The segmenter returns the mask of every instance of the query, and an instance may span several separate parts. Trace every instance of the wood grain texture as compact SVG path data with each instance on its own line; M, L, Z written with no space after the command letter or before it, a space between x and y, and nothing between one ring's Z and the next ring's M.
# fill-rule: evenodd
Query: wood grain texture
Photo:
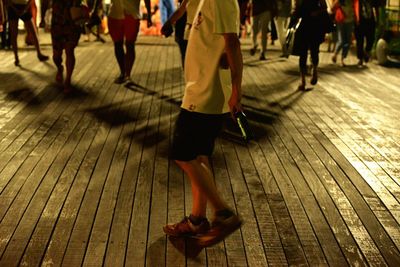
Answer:
M342 68L330 63L330 53L320 52L319 84L307 91L298 91L298 57L279 58L279 45L269 45L266 62L249 55L250 38L241 39L244 66L242 103L255 136L248 144L243 144L228 126L216 141L212 161L212 169L218 190L230 207L240 215L244 222L243 226L219 244L199 251L196 257L191 257L191 243L171 242L162 231L163 224L176 222L191 213L192 203L189 179L169 157L173 131L184 88L184 80L178 49L172 38L139 36L136 46L136 59L131 83L122 85L112 83L119 72L110 39L105 44L81 42L76 51L77 61L73 79L78 91L70 96L65 96L54 83L55 68L52 63L38 62L34 52L29 49L21 49L20 57L22 68L14 68L12 53L0 49L0 266L257 266L400 266L400 103L400 76L397 68L384 68L372 62L363 68L356 68L356 58L350 53L347 68ZM41 42L50 45L49 34L41 33ZM43 52L51 54L51 46L43 45ZM212 221L213 215L210 209L207 214Z

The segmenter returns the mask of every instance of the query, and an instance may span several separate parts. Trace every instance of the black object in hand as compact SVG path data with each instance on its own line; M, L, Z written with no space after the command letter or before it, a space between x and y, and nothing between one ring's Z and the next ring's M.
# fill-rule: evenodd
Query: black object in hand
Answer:
M251 132L247 118L244 112L242 111L238 111L240 112L236 112L234 116L235 116L236 121L240 130L242 137L246 143L247 142L253 138L252 132Z
M168 22L164 24L161 30L162 34L166 37L167 37L171 36L174 30L172 24Z

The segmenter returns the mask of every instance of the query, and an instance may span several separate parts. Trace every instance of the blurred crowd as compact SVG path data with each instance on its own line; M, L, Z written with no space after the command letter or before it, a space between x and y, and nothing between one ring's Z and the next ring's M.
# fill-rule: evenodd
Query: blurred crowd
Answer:
M56 77L57 82L64 83L66 93L71 90L71 76L75 62L74 51L82 33L86 41L90 41L91 36L95 36L95 40L104 42L101 34L108 34L111 26L111 36L113 40L117 62L121 72L115 81L120 84L130 79L130 73L135 59L134 44L140 28L140 20L147 21L147 32L151 32L155 25L151 18L156 13L163 26L161 32L168 36L175 30L175 39L179 46L184 64L185 52L191 25L196 14L196 8L201 0L161 0L157 1L123 0L41 0L39 11L34 0L0 0L0 15L1 49L13 49L16 67L21 64L18 55L18 32L19 20L23 20L26 31L25 43L35 47L38 60L45 61L50 58L41 52L37 36L38 30L37 25L52 33L53 58L58 70ZM376 31L379 17L378 8L386 5L384 0L237 0L240 11L240 38L251 38L252 46L249 52L251 56L257 56L259 60L268 60L268 40L272 45L276 40L283 49L280 57L287 58L290 54L298 56L301 81L298 89L304 89L306 85L305 76L307 69L307 60L309 51L312 73L311 85L317 84L318 78L319 45L326 40L330 43L329 48L333 47L331 61L345 67L350 48L354 42L359 67L371 60L371 52L376 41ZM288 51L287 36L288 28L294 27L300 21L295 47ZM67 60L65 64L67 70L65 80L63 76L62 52L65 51ZM71 12L75 8L76 12Z

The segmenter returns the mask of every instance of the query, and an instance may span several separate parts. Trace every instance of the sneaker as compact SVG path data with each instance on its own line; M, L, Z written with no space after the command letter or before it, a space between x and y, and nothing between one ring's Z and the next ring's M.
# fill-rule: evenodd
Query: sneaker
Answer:
M259 60L264 61L262 60L266 60L265 54L263 53L261 53L259 59Z
M204 234L197 237L198 242L197 242L199 246L208 247L217 244L223 240L235 231L241 227L242 221L237 215L233 214L227 218L222 217L218 217L213 221L211 229Z
M169 224L164 226L163 229L164 233L170 236L178 237L183 236L194 236L198 235L203 234L210 230L210 224L208 220L204 219L199 225L195 225L190 221L188 216L185 216L180 222L173 224Z

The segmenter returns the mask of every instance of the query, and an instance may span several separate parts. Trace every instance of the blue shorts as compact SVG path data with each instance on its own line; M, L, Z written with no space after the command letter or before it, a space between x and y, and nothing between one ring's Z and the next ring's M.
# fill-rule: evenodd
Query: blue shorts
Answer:
M225 114L206 114L188 111L184 109L181 109L176 122L173 136L172 147L170 153L170 157L175 160L184 161L190 161L195 159L199 156L211 156L214 148L214 143L221 129L226 116Z

